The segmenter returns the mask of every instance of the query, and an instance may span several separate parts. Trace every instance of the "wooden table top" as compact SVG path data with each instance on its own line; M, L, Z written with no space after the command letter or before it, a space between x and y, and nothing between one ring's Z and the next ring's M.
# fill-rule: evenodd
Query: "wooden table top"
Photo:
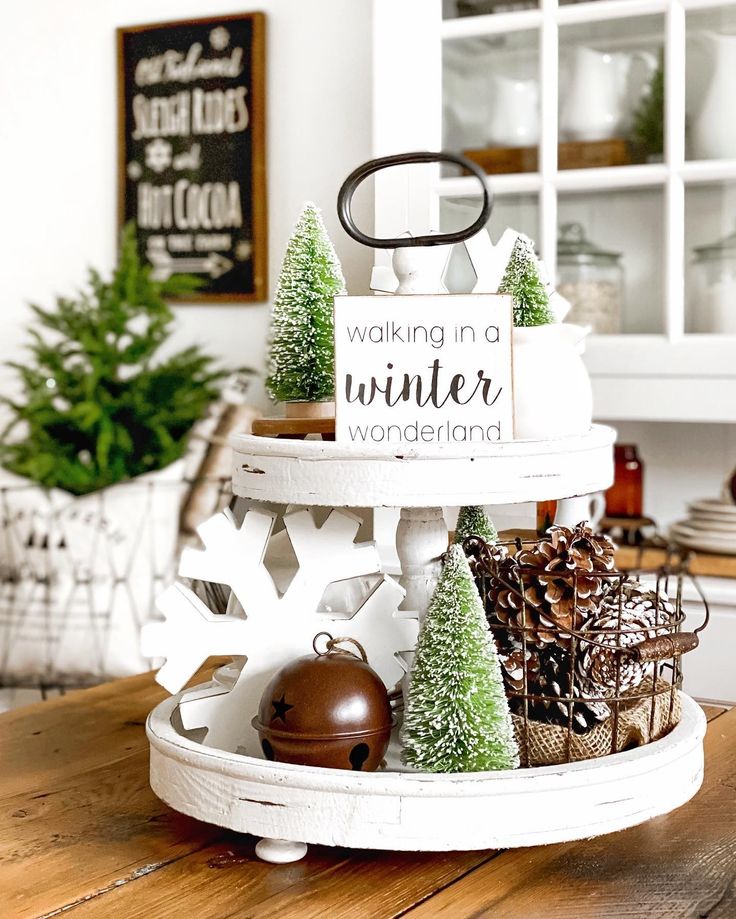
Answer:
M674 813L629 830L592 840L519 850L429 854L353 851L312 846L305 860L284 867L265 864L254 856L254 839L208 826L173 812L153 795L148 786L148 747L144 731L146 713L166 695L148 674L73 693L0 716L0 916L4 919L63 915L71 918L221 919L225 917L317 919L350 919L504 917L508 919L700 917L723 919L736 916L736 712L708 707L705 785L694 800Z

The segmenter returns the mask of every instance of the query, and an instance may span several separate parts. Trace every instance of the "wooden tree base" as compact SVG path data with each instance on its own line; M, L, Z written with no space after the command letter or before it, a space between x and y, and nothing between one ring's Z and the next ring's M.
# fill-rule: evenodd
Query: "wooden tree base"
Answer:
M316 434L321 435L323 441L335 441L335 418L298 418L267 417L254 420L252 426L252 432L255 436L301 440L308 435Z

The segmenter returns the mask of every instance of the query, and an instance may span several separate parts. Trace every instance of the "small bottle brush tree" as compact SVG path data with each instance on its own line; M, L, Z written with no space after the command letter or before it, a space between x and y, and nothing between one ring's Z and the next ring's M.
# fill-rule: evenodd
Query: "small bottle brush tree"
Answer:
M288 244L275 297L271 323L269 373L266 383L270 396L278 402L331 400L334 396L334 326L333 317L334 297L345 293L345 284L340 264L326 230L319 211L312 203L306 203Z
M467 560L460 546L454 544L448 551L439 581L420 631L407 697L402 731L403 757L407 764L426 772L469 772L516 768L519 764L519 756L496 649Z
M495 543L498 538L497 530L486 514L483 506L462 506L459 512L455 528L454 543L461 545L465 539L471 536L477 536L490 544Z
M513 303L513 324L518 327L538 326L554 322L554 317L549 307L549 294L540 276L537 258L531 240L521 236L515 243L497 293L511 295Z
M6 469L49 487L58 487L79 496L142 474L164 468L183 455L191 428L218 394L217 382L223 374L213 369L211 359L194 346L160 360L157 353L171 334L174 317L164 298L192 292L200 285L198 279L180 274L161 283L151 280L149 269L139 262L134 224L124 229L118 266L109 282L90 268L87 287L74 298L58 297L54 309L31 306L41 329L31 328L30 360L9 363L20 377L21 393L17 398L1 398L13 417L0 438L0 461Z

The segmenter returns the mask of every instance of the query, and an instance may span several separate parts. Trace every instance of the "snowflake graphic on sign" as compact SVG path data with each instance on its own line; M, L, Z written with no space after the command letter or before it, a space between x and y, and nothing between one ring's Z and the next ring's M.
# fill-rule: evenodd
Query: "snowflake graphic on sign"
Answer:
M299 509L286 514L282 520L298 566L286 590L280 595L264 562L277 516L268 510L249 509L239 527L229 512L216 515L198 529L204 548L185 550L179 567L181 576L229 585L245 614L212 614L192 592L178 583L167 590L157 603L167 620L146 625L143 631L143 653L167 658L156 679L171 692L178 692L196 670L211 654L230 654L246 658L242 670L231 686L219 681L189 691L180 698L180 713L185 729L207 728L204 745L232 751L242 748L250 755L260 755L258 737L250 722L258 708L263 691L276 671L296 658L312 653L313 636L322 631L357 639L365 647L370 664L389 688L401 680L406 668L401 655L414 649L418 630L417 615L398 611L405 594L402 586L380 571L380 560L374 542L355 543L362 520L348 511L333 509L320 527L309 510ZM358 578L368 586L357 610L320 610L320 602L328 586Z
M159 137L147 144L145 150L145 158L146 166L157 173L161 173L167 169L172 163L172 144L160 138Z

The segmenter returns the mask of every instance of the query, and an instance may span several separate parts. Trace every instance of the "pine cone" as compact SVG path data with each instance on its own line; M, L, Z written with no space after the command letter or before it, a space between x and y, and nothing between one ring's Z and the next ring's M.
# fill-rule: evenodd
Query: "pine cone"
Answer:
M536 650L527 648L526 654L521 646L515 646L507 653L499 652L504 680L511 693L524 693L524 671L526 668L527 680L527 693L533 693L536 686L539 673L539 655Z
M627 580L621 584L621 591L609 594L603 602L600 612L584 625L582 632L599 644L581 642L577 663L577 671L584 692L589 695L612 697L617 694L617 668L618 670L618 695L636 688L653 670L653 664L642 664L632 657L618 653L615 649L631 647L644 640L668 633L675 614L675 608L663 590L659 594L636 581Z
M527 641L541 648L554 643L569 645L569 630L578 630L600 607L603 598L610 588L609 579L599 576L614 568L614 545L607 536L596 536L589 527L581 523L573 529L560 526L550 527L548 538L510 555L501 547L493 547L497 566L497 576L491 584L490 595L493 612L498 621L507 626L515 639L519 640L522 630L526 625ZM526 599L526 614L521 610Z
M524 711L524 660L526 664L527 694L530 698L527 707L528 717L532 720L568 727L569 721L569 711L571 704L573 709L572 726L577 733L584 733L597 724L607 719L611 713L609 706L601 701L587 700L577 681L572 691L572 701L570 701L570 652L560 646L552 645L540 650L527 648L525 657L520 645L499 656L512 712L521 716Z
M571 665L570 654L566 649L553 645L540 652L540 668L537 694L545 698L534 703L532 710L535 719L568 727L570 707L572 706L572 728L577 733L585 733L597 724L607 720L612 712L605 702L586 699L586 694L576 680L571 693L570 689Z
M527 628L535 626L538 622L537 608L543 603L543 595L534 584L525 583L522 590L517 554L510 554L506 546L496 545L489 550L496 564L496 576L490 581L489 598L493 613L498 622L507 627L509 638L513 644L520 644L523 625L522 611L525 597L527 606L526 617Z

